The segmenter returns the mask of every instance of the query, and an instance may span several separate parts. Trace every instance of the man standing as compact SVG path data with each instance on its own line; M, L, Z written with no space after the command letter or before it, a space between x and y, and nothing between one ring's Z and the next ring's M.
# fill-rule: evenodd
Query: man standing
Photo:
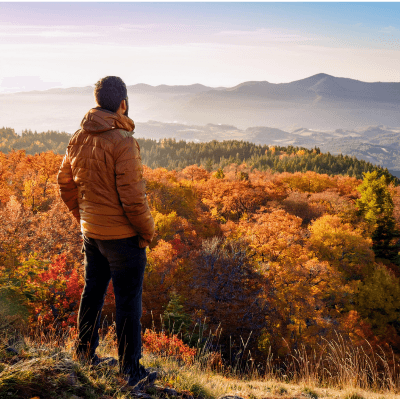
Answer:
M85 270L85 286L82 294L78 317L79 343L77 349L77 356L86 358L96 365L100 360L95 353L99 339L100 316L107 288L111 278L113 283L116 305L116 319L119 362L121 372L128 375L128 385L135 386L141 381L154 380L156 376L146 370L138 363L141 356L141 338L142 286L146 260L145 247L149 245L154 235L154 222L146 199L139 145L133 137L134 123L128 116L128 101L126 84L119 77L107 76L96 83L94 93L97 106L87 113L81 123L81 128L73 136L70 141L58 175L58 182L62 199L80 224L83 235L83 246Z

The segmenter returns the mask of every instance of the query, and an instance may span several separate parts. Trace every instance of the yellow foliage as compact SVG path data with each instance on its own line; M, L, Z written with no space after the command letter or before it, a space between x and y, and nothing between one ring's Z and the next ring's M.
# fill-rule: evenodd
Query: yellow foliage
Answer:
M325 191L329 188L336 187L337 185L335 178L329 176L325 174L320 174L313 172L309 171L305 173L298 172L291 174L293 173L283 173L279 179L284 182L288 184L291 189L296 190L303 192L313 192L313 193Z
M172 239L176 232L180 223L180 218L175 211L173 211L167 214L163 214L157 211L152 211L152 215L154 219L156 231L159 237L163 239Z
M322 260L326 260L344 274L345 278L349 280L357 280L361 278L364 273L367 266L372 264L374 260L374 254L372 250L372 240L367 237L363 237L361 230L354 228L350 223L345 223L336 215L330 215L326 214L314 222L310 228L311 236L309 240L310 247L317 255Z

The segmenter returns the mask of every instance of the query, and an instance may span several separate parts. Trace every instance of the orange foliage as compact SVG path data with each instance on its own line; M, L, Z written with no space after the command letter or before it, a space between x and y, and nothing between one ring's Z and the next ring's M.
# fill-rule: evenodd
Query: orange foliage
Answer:
M301 219L289 214L282 210L274 210L270 213L255 214L252 219L240 222L236 233L247 239L249 246L254 252L254 260L258 261L260 271L268 283L264 290L265 294L264 299L268 305L269 311L265 315L268 327L264 327L263 340L279 349L282 337L293 344L300 342L316 343L324 329L332 329L332 325L326 316L330 314L325 303L326 294L336 289L337 280L329 263L320 260L301 243L304 238L304 234L301 227ZM266 346L264 341L260 346Z
M258 181L254 183L246 180L242 181L237 180L233 181L216 179L211 179L195 187L202 192L202 202L210 211L211 216L218 220L225 221L231 219L236 220L240 219L243 215L253 213L259 208L266 205L271 200L283 199L287 194L286 190L279 184L270 181L266 182Z
M215 328L221 323L225 339L230 335L237 340L254 332L250 344L255 355L273 347L279 355L286 355L283 337L292 349L302 343L309 345L317 344L321 338L331 338L335 330L349 336L356 344L366 338L374 345L382 344L386 338L400 350L399 335L395 324L384 326L378 331L369 322L367 305L356 307L357 287L372 288L369 275L375 264L370 237L355 212L354 201L359 195L356 189L361 181L350 177L321 175L313 172L276 174L254 170L247 165L231 164L218 177L193 164L179 172L143 167L149 202L156 225L157 235L151 247L147 250L148 262L145 273L143 297L144 313L142 322L147 327L164 312L173 292L184 300L183 313L195 323L200 315L206 317L208 326ZM6 281L19 281L18 293L25 296L31 315L31 321L49 325L56 320L63 325L74 324L83 280L81 245L82 241L78 225L59 197L55 176L62 157L49 152L27 157L24 151L13 151L6 155L0 153L0 285ZM189 362L193 360L194 352L175 337L147 331L144 335L144 348ZM106 299L106 312L113 312L113 294L111 284ZM400 202L395 200L395 218L400 225Z
M185 267L186 261L177 255L187 252L187 246L180 240L179 236L176 236L173 241L167 242L161 239L155 247L148 253L148 262L146 267L143 294L143 302L144 312L143 321L145 325L150 325L152 313L157 316L163 313L165 305L169 302L169 293L173 291L176 287L185 282Z
M300 233L301 219L291 215L282 210L274 210L270 213L255 214L251 219L239 222L239 230L243 236L247 237L250 241L249 247L256 251L259 257L266 257L272 260L276 260L282 251L286 249L292 242L299 239Z
M192 181L197 180L208 179L210 175L209 171L208 173L204 168L199 167L196 165L191 165L182 170L180 173L184 178L188 178Z

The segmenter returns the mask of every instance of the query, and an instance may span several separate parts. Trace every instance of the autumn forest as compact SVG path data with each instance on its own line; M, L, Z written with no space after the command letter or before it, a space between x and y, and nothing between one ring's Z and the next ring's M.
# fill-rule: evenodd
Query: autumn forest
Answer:
M156 225L157 236L147 252L148 260L144 283L142 324L144 328L162 324L171 331L178 331L189 346L198 325L220 333L217 349L228 359L230 352L239 353L241 339L248 340L252 355L259 363L271 350L278 359L301 347L309 348L340 335L357 346L369 341L371 349L393 350L396 357L400 356L400 260L399 256L400 190L395 179L385 170L352 158L321 154L319 150L257 146L243 142L187 143L168 140L156 142L144 139L141 143L148 199ZM29 151L7 148L0 153L0 298L3 320L25 326L55 326L66 329L75 326L83 278L80 228L59 197L56 179L63 151L57 149L63 142L61 135L54 151ZM112 287L108 289L102 322L111 324L114 310ZM173 160L179 150L182 156L178 163ZM219 151L218 159L211 156Z
M194 164L201 165L208 171L222 169L234 163L240 164L244 162L251 167L261 171L272 170L276 172L302 172L311 171L332 175L341 174L362 179L364 172L371 172L375 170L385 174L390 180L400 184L400 180L393 176L386 170L369 162L345 155L334 155L329 153L321 153L320 149L316 147L311 149L293 146L284 147L275 145L258 145L244 141L233 140L204 142L200 143L171 139L153 140L138 137L137 140L141 148L141 156L144 164L153 169L161 167L170 170L179 170ZM7 153L13 150L24 150L29 155L48 151L52 151L57 154L64 154L71 136L67 133L54 131L40 132L25 130L19 135L15 133L14 129L2 127L0 131L0 152Z

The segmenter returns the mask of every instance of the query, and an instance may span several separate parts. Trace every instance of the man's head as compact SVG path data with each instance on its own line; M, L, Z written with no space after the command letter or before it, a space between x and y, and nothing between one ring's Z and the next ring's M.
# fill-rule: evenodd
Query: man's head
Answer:
M124 112L127 117L128 113L128 108L127 89L125 84L121 78L114 76L108 76L99 80L95 85L94 95L97 103L101 108L108 110L112 112L116 112L121 108L121 102L125 100L126 104L122 104L126 106Z

